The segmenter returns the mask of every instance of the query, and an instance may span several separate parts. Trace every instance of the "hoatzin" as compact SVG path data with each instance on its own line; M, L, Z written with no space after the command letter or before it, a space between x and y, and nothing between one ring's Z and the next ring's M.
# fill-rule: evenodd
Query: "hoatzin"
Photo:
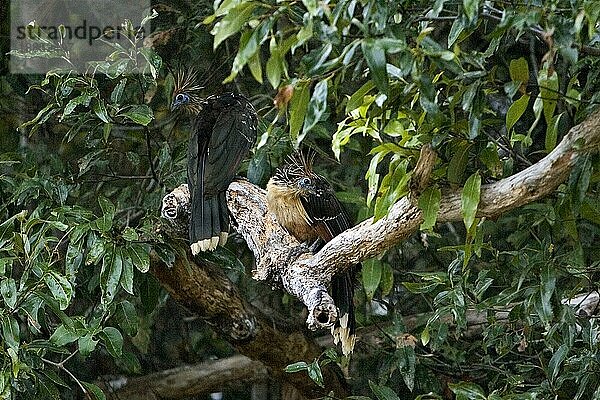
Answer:
M205 97L200 96L201 87L196 84L196 75L192 72L178 74L173 94L171 111L179 109L191 117L191 131L188 149L187 181L191 197L191 214L189 226L190 247L194 255L202 251L213 250L219 245L225 245L229 230L229 214L225 194L228 187L234 178L241 162L255 143L257 135L257 114L251 103L241 94L227 93Z
M283 227L300 242L319 243L323 244L352 226L350 217L342 205L336 197L332 188L325 178L313 172L312 165L314 157L297 154L290 157L287 163L277 169L274 175L267 184L267 196L268 208L276 217L279 224ZM339 311L339 319L331 330L335 343L341 342L343 354L348 355L353 351L355 340L355 323L353 299L354 289L354 272L358 267L353 267L347 272L334 276L332 280L332 298Z

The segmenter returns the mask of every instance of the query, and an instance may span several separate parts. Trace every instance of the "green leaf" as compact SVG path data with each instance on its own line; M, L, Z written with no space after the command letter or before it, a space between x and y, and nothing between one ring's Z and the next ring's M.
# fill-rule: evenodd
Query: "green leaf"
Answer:
M306 370L308 369L308 365L305 361L301 361L291 364L287 365L284 370L284 371L289 373L293 373L301 371Z
M123 265L121 254L113 246L104 254L103 259L102 268L100 274L100 285L102 293L102 297L101 300L102 304L109 304L115 297L122 273Z
M463 188L461 195L461 210L466 228L470 229L474 222L480 199L481 181L481 177L477 171L467 179Z
M133 287L134 271L133 262L131 258L128 254L124 254L121 249L118 249L122 259L123 263L123 270L120 283L123 289L128 293L134 295Z
M317 83L314 89L308 105L301 136L300 134L296 141L296 147L298 147L307 132L317 124L327 109L327 105L328 83L326 79Z
M463 31L465 27L464 19L459 17L455 19L451 27L450 31L448 35L448 48L451 48L458 38Z
M437 215L439 210L441 197L441 189L433 187L427 187L423 192L419 198L418 205L421 210L423 214L423 222L420 227L420 229L425 231L430 230L434 227L437 219Z
M414 348L409 345L405 345L398 349L395 354L397 361L398 370L399 370L408 389L412 392L414 388L415 375L416 359Z
M539 71L538 78L538 83L540 90L538 98L542 99L543 107L543 113L547 124L551 126L559 95L559 88L558 73L552 68L550 68L548 63L545 63L543 68Z
M224 80L224 83L231 82L254 55L256 55L261 45L267 38L270 30L273 24L273 19L269 18L260 23L261 24L252 31L246 31L241 35L240 40L239 49L233 62L231 74ZM262 77L259 76L261 81Z
M318 386L323 387L324 387L324 381L321 369L318 363L318 359L315 360L315 361L308 365L308 375Z
M553 355L548 364L548 374L552 382L555 381L559 374L561 365L566 358L569 352L569 348L566 344L562 344L556 351Z
M529 103L530 97L528 94L523 94L520 98L513 103L509 108L506 115L506 125L507 131L510 131L514 125L521 117L527 109Z
M283 58L280 53L279 49L271 50L271 54L266 64L266 72L267 78L272 87L275 89L279 86L283 70Z
M95 221L95 225L100 232L107 232L111 230L113 225L113 221L115 213L115 207L110 200L102 196L101 195L98 199L103 215Z
M121 115L129 119L135 123L140 125L147 126L154 118L153 111L146 105L133 105L128 108L126 112Z
M526 85L529 80L529 72L527 60L522 57L520 58L511 60L509 67L509 71L510 77L513 82L519 82Z
M261 59L260 52L256 52L248 61L248 66L254 79L259 83L262 84L263 82L262 64Z
M382 296L386 296L389 295L394 286L394 277L393 270L391 266L387 264L383 264L380 286Z
M92 335L93 334L89 333L84 336L80 337L78 340L78 348L80 353L84 356L88 356L95 348L98 342L98 340L94 340Z
M547 264L541 268L540 279L540 289L539 306L536 307L539 316L542 322L546 324L552 320L553 316L552 305L551 299L555 290L557 277L554 270L551 265Z
M149 270L150 266L150 249L149 245L138 243L132 243L127 247L128 253L132 260L134 265L140 272L145 273Z
M105 327L99 334L99 336L103 341L108 351L114 358L118 358L122 354L123 338L119 330L113 327Z
M83 261L83 254L80 247L72 242L74 241L72 239L67 246L67 250L65 256L65 274L67 278L70 282L74 282L78 271Z
M456 395L456 400L486 400L485 394L482 388L478 385L474 383L466 382L462 382L455 384L449 383L448 386L452 392Z
M110 98L111 102L115 104L119 104L126 84L127 82L127 78L122 78L119 82L115 87L112 92Z
M116 309L115 316L120 328L126 333L130 336L134 336L138 329L139 320L137 314L135 307L128 300L124 300L118 304Z
M61 120L72 113L78 105L88 106L92 98L89 94L85 93L74 98L68 102L64 109L63 114L61 118Z
M90 400L106 400L106 397L100 388L94 384L83 381L81 381L86 390L88 395L90 396Z
M388 76L386 66L387 66L385 52L379 40L371 38L362 40L361 47L371 74L371 78L381 93L388 94Z
M372 300L374 294L380 283L382 275L382 265L380 261L376 259L370 259L362 263L363 267L361 271L362 277L363 286L365 290L368 300Z
M130 242L139 240L139 236L136 230L131 227L127 227L122 231L122 236L124 240Z
M50 342L54 343L57 346L61 347L65 345L73 342L79 339L79 335L73 330L68 328L61 324L56 329L50 338Z
M463 0L463 3L464 11L469 20L472 21L477 17L478 13L479 4L479 0Z
M225 15L227 15L230 11L230 10L239 5L242 1L243 0L223 0L220 4L216 11L214 15L218 17ZM217 4L219 3L214 3Z
M375 83L371 80L369 80L362 85L357 91L352 94L348 101L346 105L345 112L347 114L356 109L362 105L364 101L364 97L375 87Z
M290 136L294 143L297 143L298 135L303 124L310 98L309 85L309 81L301 81L296 84L293 95L289 103L289 112L290 116L289 118Z
M3 279L0 283L0 292L5 303L9 309L13 309L15 307L17 300L17 289L15 280L12 278Z
M468 141L461 141L456 144L456 148L453 149L453 154L454 154L449 163L448 166L447 174L449 182L453 184L460 184L463 178L469 158L469 152L471 145Z
M379 400L400 400L397 394L390 388L386 386L382 385L376 385L373 381L369 380L369 385L371 389L377 398Z
M18 352L20 341L20 330L19 325L16 319L9 315L4 315L1 320L2 334L5 343L12 349L16 352Z
M553 117L551 123L547 125L545 140L545 149L548 153L552 151L556 146L559 128L561 119L564 114L564 112Z
M65 310L69 305L73 295L73 288L71 284L67 278L58 273L54 271L48 271L43 278L46 285L49 289L54 299L55 299L59 302L59 306L61 310Z
M216 49L224 40L238 32L244 24L248 22L256 5L253 1L244 1L228 11L220 21L216 23L211 32L214 37L213 49Z
M93 104L92 108L97 117L102 121L106 123L110 123L111 121L107 111L103 100L95 100Z

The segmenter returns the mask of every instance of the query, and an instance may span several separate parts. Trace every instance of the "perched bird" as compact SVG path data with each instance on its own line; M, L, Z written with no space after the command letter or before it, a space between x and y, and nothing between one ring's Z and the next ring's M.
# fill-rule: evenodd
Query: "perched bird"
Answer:
M225 194L228 187L234 178L241 162L246 156L255 143L257 135L257 115L253 106L243 95L231 93L213 95L203 98L200 94L201 87L196 84L196 75L192 72L178 74L173 94L171 110L181 110L191 118L191 131L188 149L187 181L191 197L191 214L189 228L190 247L194 255L202 251L213 250L219 245L225 245L229 230L229 215Z
M274 175L267 184L267 196L268 208L276 217L279 224L283 227L300 242L328 241L352 226L350 217L342 205L336 197L332 188L325 178L313 172L312 167L314 156L305 156L299 153L289 158L288 162L276 170ZM340 316L332 329L332 333L335 343L341 342L343 354L348 355L353 351L355 340L355 323L353 299L354 289L354 268L342 274L334 276L332 280L332 297L339 311Z

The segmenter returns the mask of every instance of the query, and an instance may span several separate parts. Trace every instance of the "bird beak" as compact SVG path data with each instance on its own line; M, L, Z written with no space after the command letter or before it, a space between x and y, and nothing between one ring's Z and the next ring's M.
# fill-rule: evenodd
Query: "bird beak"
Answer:
M176 101L173 101L172 106L171 104L170 111L172 112L176 110L180 105L180 102Z

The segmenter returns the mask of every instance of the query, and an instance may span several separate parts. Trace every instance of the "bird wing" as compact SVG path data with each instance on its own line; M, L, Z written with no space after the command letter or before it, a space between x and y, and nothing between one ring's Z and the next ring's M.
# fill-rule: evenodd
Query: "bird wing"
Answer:
M257 118L255 110L249 101L243 96L231 93L211 96L206 99L202 110L195 119L193 132L197 132L198 144L195 148L199 151L195 158L194 150L190 149L189 168L195 162L196 168L192 176L196 182L203 185L203 194L214 194L226 190L228 186L235 176L241 162L255 143L257 134ZM197 181L200 177L202 182Z
M316 194L312 194L301 198L302 203L310 218L313 227L321 239L327 242L352 226L350 217L344 207L336 197L334 192L330 185L323 179L321 182L317 182L317 189Z
M214 98L212 108L216 116L210 140L205 168L205 188L207 192L213 190L219 192L227 189L236 174L240 164L254 144L257 136L257 118L255 110L249 101L240 95L226 94Z

